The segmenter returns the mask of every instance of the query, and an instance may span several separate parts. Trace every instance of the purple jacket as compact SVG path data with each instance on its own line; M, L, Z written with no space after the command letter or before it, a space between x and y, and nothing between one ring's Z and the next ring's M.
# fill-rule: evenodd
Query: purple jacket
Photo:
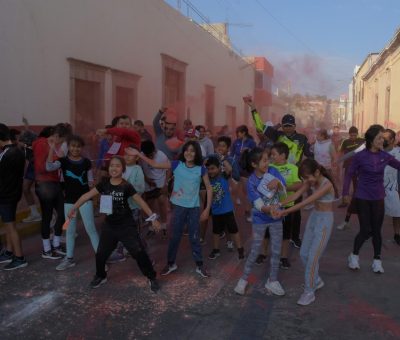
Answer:
M344 180L343 191L344 196L348 195L350 186L351 180L354 175L358 177L358 183L353 197L366 200L380 200L385 198L384 181L384 170L387 164L400 171L400 163L391 155L385 151L373 152L366 149L353 156L352 162Z

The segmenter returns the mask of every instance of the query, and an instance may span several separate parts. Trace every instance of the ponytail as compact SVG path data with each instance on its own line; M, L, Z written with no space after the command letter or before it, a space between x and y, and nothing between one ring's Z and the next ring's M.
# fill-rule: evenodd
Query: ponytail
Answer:
M299 167L299 174L302 178L306 175L312 175L318 170L320 171L321 175L327 178L332 184L335 189L335 185L332 177L326 169L326 168L321 165L316 161L313 159L306 159L301 162L301 163Z

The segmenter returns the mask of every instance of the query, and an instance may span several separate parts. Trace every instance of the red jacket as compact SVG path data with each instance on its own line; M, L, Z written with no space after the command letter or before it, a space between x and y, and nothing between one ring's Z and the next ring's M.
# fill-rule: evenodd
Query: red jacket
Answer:
M111 128L107 129L107 134L109 134L115 137L114 142L121 143L121 145L116 155L124 156L124 150L132 144L135 145L140 151L141 142L141 138L140 136L135 130L126 128L119 128L113 127L115 128ZM109 159L114 155L107 152L104 158Z
M32 147L34 156L34 160L35 180L38 181L55 182L59 182L59 171L57 170L50 172L46 171L46 162L48 157L49 151L49 147L48 143L47 138L41 137L33 142ZM52 159L55 160L57 159Z

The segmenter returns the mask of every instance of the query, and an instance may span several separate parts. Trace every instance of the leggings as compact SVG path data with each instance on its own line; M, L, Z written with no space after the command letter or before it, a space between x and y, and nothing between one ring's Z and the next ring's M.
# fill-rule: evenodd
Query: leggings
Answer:
M271 248L270 265L270 272L269 277L270 281L277 281L278 277L279 266L281 249L282 239L282 221L266 224L252 224L253 235L253 239L251 247L251 251L247 259L246 263L244 267L244 272L242 276L242 279L247 281L255 262L262 244L266 230L269 229L270 237Z
M303 237L300 252L301 259L305 268L305 292L314 292L316 286L321 279L319 276L319 261L323 254L331 235L333 227L333 212L329 211L321 211L313 210L308 218Z
M42 215L41 229L42 239L50 239L50 225L52 217L53 211L54 209L57 214L57 218L56 222L54 226L54 231L56 236L61 236L62 232L62 226L65 220L64 213L64 199L61 186L59 182L36 182L35 188L35 192L39 199Z
M79 209L80 214L86 231L90 239L93 248L96 253L99 242L99 237L96 228L94 220L93 209L93 201L88 201L82 205ZM76 227L77 217L71 219L69 226L66 232L66 242L67 258L73 258L74 253L75 241ZM74 204L64 203L65 216L67 217L69 212Z
M96 255L96 276L103 278L107 276L105 269L106 261L116 247L119 240L136 261L143 275L150 279L156 279L156 273L153 268L151 261L140 239L137 228L132 221L115 226L104 223L100 237Z
M356 199L356 203L360 227L360 230L356 237L354 241L353 254L358 255L363 243L367 240L372 236L372 240L374 251L374 259L380 259L382 243L381 230L383 222L385 209L384 208L384 200L370 200Z

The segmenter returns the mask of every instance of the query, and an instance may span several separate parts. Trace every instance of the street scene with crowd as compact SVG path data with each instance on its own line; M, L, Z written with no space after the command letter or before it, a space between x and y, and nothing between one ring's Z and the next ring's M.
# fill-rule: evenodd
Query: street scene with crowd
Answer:
M262 1L197 1L149 0L102 2L91 0L54 2L18 0L0 3L0 72L3 76L0 89L0 339L389 339L400 339L399 289L400 243L400 29L380 52L369 52L361 65L346 63L330 49L317 55L300 36L306 32L294 30L298 11L310 27L323 17L328 22L352 4L325 4L324 10L307 2L282 6ZM304 49L302 53L280 51L274 37L287 35ZM216 16L218 6L225 9L226 21L213 23L198 8L210 11ZM391 0L384 0L393 11L387 24L398 21L399 7ZM383 14L381 6L366 0L365 13ZM231 33L231 27L250 29L258 35ZM231 41L241 38L248 56ZM266 39L261 49L254 48L257 39ZM251 13L249 24L240 21ZM338 36L342 23L334 26ZM382 40L382 32L374 34Z

